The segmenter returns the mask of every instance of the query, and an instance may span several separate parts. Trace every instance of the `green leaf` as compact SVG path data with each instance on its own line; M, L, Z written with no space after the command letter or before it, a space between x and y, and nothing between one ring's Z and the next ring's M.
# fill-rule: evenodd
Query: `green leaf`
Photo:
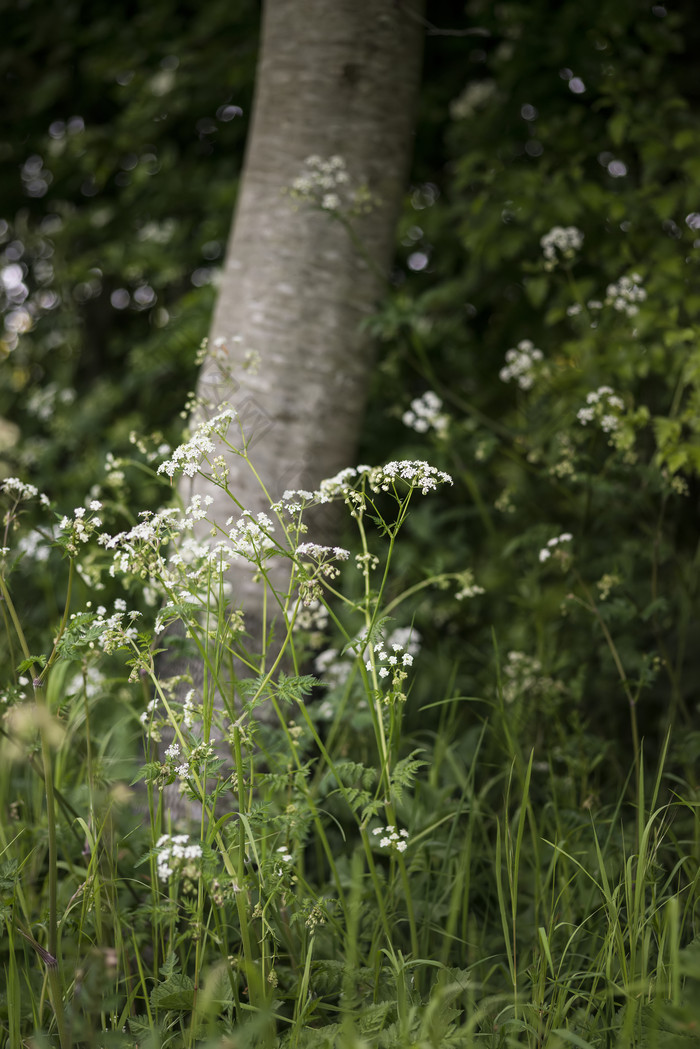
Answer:
M193 1003L194 989L193 981L186 975L177 973L169 976L166 980L155 987L151 993L150 1000L152 1008L156 1009L183 1010L191 1009Z
M550 284L549 278L542 276L531 277L524 280L525 289L528 297L531 303L535 308L539 308L543 303L547 296Z
M613 143L617 146L621 145L625 137L629 123L628 113L623 112L616 112L608 122L607 129Z
M658 597L647 605L640 614L640 618L644 621L648 621L653 616L659 613L662 613L668 610L668 601L662 597Z
M407 757L398 762L394 768L391 778L391 790L397 801L401 801L404 789L411 786L419 769L427 765L428 763L415 757L421 750L415 750Z
M170 951L159 971L163 977L167 978L174 974L179 973L180 969L180 966L178 958L174 951Z
M688 462L688 446L683 445L678 448L666 456L666 461L669 469L672 474L677 472Z
M160 1036L160 1025L152 1023L147 1015L140 1015L127 1018L129 1033L139 1038L139 1042L145 1041L146 1036L153 1035Z
M16 669L17 674L23 674L27 671L32 668L33 665L37 664L41 667L45 666L47 659L47 655L40 655L36 656L30 656L19 664Z
M277 691L280 699L288 702L293 701L301 702L304 695L308 695L317 683L317 679L313 675L295 676L288 676L281 672L277 687Z
M371 1035L381 1030L389 1013L395 1009L395 1003L384 1001L371 1005L365 1005L357 1019L358 1030L363 1034Z

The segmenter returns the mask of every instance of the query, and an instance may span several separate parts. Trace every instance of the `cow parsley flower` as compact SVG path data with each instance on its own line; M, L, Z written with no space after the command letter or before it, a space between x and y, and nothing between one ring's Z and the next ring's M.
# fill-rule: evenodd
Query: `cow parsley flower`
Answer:
M414 461L404 460L390 462L383 466L371 468L367 467L357 469L366 472L369 486L374 492L396 490L396 482L404 482L414 489L420 490L423 495L436 490L439 484L447 483L454 484L450 475L420 460Z
M612 305L616 311L625 313L629 317L635 316L639 311L638 304L645 301L647 297L646 291L642 286L642 277L637 272L620 277L616 283L609 284L606 290L605 305Z
M311 542L305 542L297 547L296 554L301 557L307 557L319 562L325 561L330 558L338 560L347 560L349 556L349 551L340 547L331 547Z
M183 722L186 727L191 728L194 724L197 717L200 711L200 707L195 705L194 699L195 695L195 689L190 689L186 694L184 699L182 711L183 715Z
M17 500L30 499L39 495L38 489L33 485L23 482L17 478L13 477L4 478L0 483L0 489L10 495L13 495Z
M561 694L564 690L562 683L544 674L542 665L539 660L521 651L509 651L503 668L502 685L502 693L505 704L513 704L519 697L527 697L531 698L548 694Z
M235 553L256 564L268 556L277 549L277 545L272 536L274 529L273 522L267 514L261 512L254 516L250 511L245 511L234 525L231 518L225 524L229 528L228 535Z
M163 834L156 843L157 856L156 861L158 876L161 881L167 882L174 873L184 874L188 877L196 877L198 870L198 865L195 861L200 860L202 856L202 849L200 844L190 844L188 835L184 834L175 835Z
M420 397L415 399L411 403L410 409L403 414L402 420L405 425L419 433L427 433L432 427L441 437L446 434L449 423L449 417L441 411L443 402L437 394L430 390Z
M237 418L237 412L232 408L227 408L212 418L200 424L190 440L175 449L170 460L163 461L158 468L158 473L163 473L172 479L176 474L181 473L191 478L196 475L203 460L215 451L215 446L212 438L213 434L223 437L232 421Z
M306 158L302 172L293 182L289 194L296 202L310 204L328 212L343 216L351 216L367 213L374 206L374 201L365 182L354 183L348 171L344 158L336 154L326 159L314 154Z
M379 841L380 848L388 848L403 854L408 845L409 833L404 829L397 831L394 825L386 825L388 826L375 828L372 832L373 836L377 837L383 835Z
M505 356L506 364L499 372L499 377L504 383L515 379L519 387L524 390L530 389L534 383L538 364L543 360L542 351L535 347L531 339L520 340L516 348L512 348L507 351Z
M410 628L399 628L392 633L387 641L380 639L367 648L364 659L367 671L376 673L380 681L391 677L391 687L385 698L386 704L394 700L401 702L407 700L403 688L404 683L407 678L407 668L413 666L414 654L420 649L420 636L416 630Z
M565 227L555 226L539 240L545 260L545 269L550 270L554 269L559 262L571 260L583 244L584 235L577 227L571 226Z
M459 589L455 594L455 599L459 601L477 596L485 593L485 589L474 582L474 576L472 571L468 569L462 572L457 576L457 580L460 585Z
M596 390L588 393L586 397L586 405L578 410L577 417L580 424L584 426L596 422L604 432L611 433L618 429L620 421L620 416L624 409L624 402L619 396L615 394L611 387L603 385Z
M571 533L565 532L558 536L548 540L546 546L539 551L539 559L541 563L546 562L552 555L560 544L568 543L572 541L573 537ZM564 554L564 551L559 551L560 556Z

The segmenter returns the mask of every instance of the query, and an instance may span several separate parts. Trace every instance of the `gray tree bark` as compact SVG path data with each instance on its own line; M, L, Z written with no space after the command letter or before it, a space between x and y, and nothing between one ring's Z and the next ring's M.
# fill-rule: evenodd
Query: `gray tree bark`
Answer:
M383 293L393 251L395 227L408 176L422 53L422 0L267 0L264 6L262 38L253 111L235 215L205 359L197 390L201 405L193 422L225 405L238 410L254 466L274 500L291 488L316 488L321 480L352 464L362 424L373 348L363 325ZM288 193L312 154L324 160L341 156L353 188L365 183L374 201L371 212L352 219L352 232L330 211L296 200ZM253 651L263 622L262 589L247 565L231 572L231 606L243 609ZM229 486L240 504L253 513L270 510L258 484L244 461L228 452ZM186 505L194 495L214 497L207 516L221 525L238 513L225 492L199 476L181 481L180 494ZM330 542L333 519L316 520L312 541ZM160 667L165 676L186 670L174 654L165 652ZM189 664L195 689L202 684L202 665ZM275 565L286 568L277 557L268 562L275 585ZM258 361L254 369L245 367L251 352ZM341 185L337 194L344 197L349 186ZM170 792L174 812L178 807L176 795Z
M363 418L372 354L372 345L363 324L384 292L393 250L396 221L406 187L422 54L422 0L268 0L264 7L262 39L252 119L237 204L205 360L197 390L200 403L192 424L226 406L238 411L251 460L273 501L292 488L316 489L321 480L353 463ZM350 181L328 190L347 200L347 191L365 184L374 200L370 211L353 219L351 232L334 211L295 200L289 191L313 155L324 160L341 156ZM230 608L243 609L247 646L252 656L263 648L259 641L269 625L272 600L264 613L263 588L242 561L229 570ZM228 484L238 503L251 513L269 512L269 503L246 462L221 446L229 469ZM188 674L199 697L207 692L202 661L177 655L183 625L172 624L159 665L161 678ZM195 495L214 497L206 516L219 525L240 514L226 493L199 475L180 482L180 495L186 506ZM283 558L267 561L270 582L279 591L289 581L289 566ZM308 540L332 542L333 517L315 518ZM219 673L213 702L232 710L236 698ZM176 819L187 813L174 787L168 790L168 804ZM188 687L182 680L175 693L181 701ZM256 368L245 367L251 353L256 357ZM166 732L161 748L173 738ZM234 422L228 437L238 433Z
M361 323L377 306L391 261L396 220L405 189L411 151L423 39L422 0L268 0L264 7L262 40L253 112L237 206L209 340L210 353L201 370L198 394L213 407L224 402L238 409L250 443L251 456L274 499L288 488L310 488L352 462L362 423L373 347ZM353 185L366 183L376 203L367 215L352 220L360 249L334 215L294 201L288 192L310 155L342 157ZM243 506L255 512L267 509L249 471L235 458L231 463L231 485ZM209 514L222 521L232 514L231 503L197 477L182 492L184 499L197 492L216 498ZM234 581L236 594L248 611L255 597L247 571ZM252 351L258 362L255 370L246 370L246 356ZM216 358L224 354L224 369Z

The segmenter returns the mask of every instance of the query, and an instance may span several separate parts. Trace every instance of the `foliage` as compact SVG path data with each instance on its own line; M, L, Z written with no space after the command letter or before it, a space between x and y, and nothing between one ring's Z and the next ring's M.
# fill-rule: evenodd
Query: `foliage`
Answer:
M176 439L186 395L195 382L195 350L206 335L217 260L223 256L251 101L257 30L256 4L213 2L206 5L155 3L126 15L105 5L68 5L36 14L21 6L4 4L3 79L13 87L3 111L0 238L4 283L5 337L0 349L4 380L0 387L1 445L5 473L28 473L41 489L60 499L104 482L104 456L130 456L129 433L162 431L168 440ZM156 495L137 478L112 493L127 514L132 492L137 505L150 505Z
M393 595L394 555L412 503L452 482L448 474L415 459L344 471L312 492L292 492L255 518L237 503L219 454L222 445L251 462L233 409L201 426L157 471L169 477L195 463L230 499L233 516L225 524L207 517L207 498L196 496L186 509L148 513L128 532L104 533L99 500L60 520L55 541L71 564L65 610L53 641L39 658L30 654L13 593L12 549L6 546L0 583L8 631L23 658L14 685L4 692L2 803L11 820L2 830L2 908L6 932L4 1029L10 1042L38 1027L59 1044L203 1044L298 1045L469 1045L477 1035L491 1045L596 1044L607 1031L623 1046L662 1024L681 1033L696 1020L687 1005L680 948L692 931L699 841L686 785L667 786L666 752L649 784L637 743L635 820L622 813L623 797L613 807L573 804L566 783L586 776L571 758L565 770L526 754L510 733L512 674L480 732L454 740L449 730L458 700L445 695L430 763L414 745L403 718L421 642L415 627L392 628L410 594ZM74 567L93 547L99 570L162 595L152 626L126 603L69 613ZM231 560L245 560L268 591L274 614L256 643L240 613L232 616L223 582ZM162 677L156 659L177 619L206 668L201 692ZM358 533L358 554L308 541L304 518L312 507L334 501L345 507ZM37 490L11 479L4 482L9 527ZM457 585L464 598L464 573L442 574L423 587ZM219 536L215 545L195 541L193 531L203 522ZM317 652L331 621L340 641L332 651ZM148 761L139 772L131 768L138 734ZM359 598L346 597L345 573L360 577ZM41 994L34 956L45 966L48 991ZM326 682L299 671L312 659ZM505 740L509 749L494 775L493 762ZM29 1009L18 988L33 987Z
M4 75L18 87L3 115L7 342L0 401L5 510L1 580L4 654L0 847L1 1044L360 1046L681 1046L694 1044L698 1025L697 663L696 659L698 436L697 119L692 8L618 2L468 4L468 35L429 33L414 182L402 216L396 273L371 327L380 345L362 458L393 462L320 484L316 496L351 508L343 547L320 548L302 531L307 495L253 521L233 497L231 523L213 522L219 546L192 545L190 531L207 517L206 504L168 510L167 476L200 464L226 486L207 441L233 440L238 421L226 415L171 453L212 299L211 270L226 234L243 136L235 105L248 112L256 34L253 6L214 4L186 13L163 1L126 22L107 9L62 8L31 29L21 7L8 13ZM254 634L219 582L232 556L252 563L276 610L274 630ZM205 665L203 689L162 679L157 658L180 620ZM434 28L464 28L462 4L431 9ZM29 99L22 141L15 130L19 100Z
M689 724L698 681L690 634L696 590L694 521L698 462L696 353L698 304L693 273L697 264L695 147L700 129L687 82L686 22L660 5L641 12L636 4L499 5L475 4L469 10L492 35L467 51L480 79L470 78L450 108L451 177L439 202L428 206L418 186L403 228L408 267L420 267L387 302L374 327L386 347L377 375L377 404L388 383L410 374L411 389L399 408L372 414L368 444L391 441L399 455L412 454L417 442L402 438L397 421L418 393L438 398L440 426L420 419L436 462L459 479L439 513L412 518L412 563L435 571L464 559L486 591L477 617L445 611L438 635L470 636L472 669L463 688L478 695L491 674L489 631L495 624L500 648L536 661L546 678L568 682L557 709L564 720L573 705L605 736L619 737L630 704L639 711L644 735L661 740L668 712ZM562 547L543 580L538 551L562 532L574 536L564 559ZM576 230L577 247L561 251L542 240L556 230ZM622 656L619 666L604 638L609 626ZM543 728L533 708L529 725L538 738Z

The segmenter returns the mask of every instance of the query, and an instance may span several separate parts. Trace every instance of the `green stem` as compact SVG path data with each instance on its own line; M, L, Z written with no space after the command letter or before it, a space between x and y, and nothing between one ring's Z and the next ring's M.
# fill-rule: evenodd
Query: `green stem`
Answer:
M619 675L629 706L635 767L638 765L640 744L636 712L636 698L633 693L618 652L610 632L597 607L590 591L577 572L576 575L577 579L586 596L587 602L574 596L575 600L594 615L600 626Z
M51 656L40 677L37 677L36 668L33 663L29 667L34 683L34 696L41 741L44 786L47 809L48 866L49 896L48 952L56 962L47 966L52 1001L62 1049L69 1049L71 1041L63 1007L62 983L58 955L57 868L56 805L54 792L52 756L48 739L46 721L50 714L43 698L43 680L56 654L58 641L66 625L70 599L70 584L74 567L71 560L68 592L63 618ZM3 576L0 574L0 590L13 623L25 660L31 659L26 639L13 602Z
M3 598L11 619L25 659L30 661L31 657L23 630L8 588L3 575L0 573L0 594ZM33 663L30 668L33 680L36 678L36 669Z
M53 1006L59 1033L61 1049L69 1049L71 1042L64 1011L60 960L58 954L58 933L57 888L58 866L56 824L56 810L54 793L52 756L47 734L46 720L50 715L42 696L42 689L39 685L34 692L40 732L47 813L49 908L48 933L48 951L56 960L56 964L47 966Z

